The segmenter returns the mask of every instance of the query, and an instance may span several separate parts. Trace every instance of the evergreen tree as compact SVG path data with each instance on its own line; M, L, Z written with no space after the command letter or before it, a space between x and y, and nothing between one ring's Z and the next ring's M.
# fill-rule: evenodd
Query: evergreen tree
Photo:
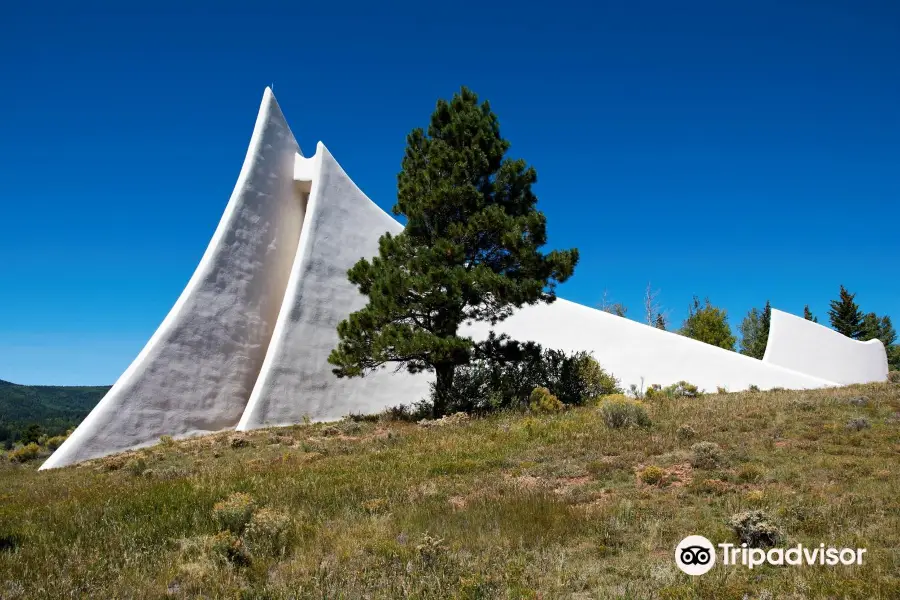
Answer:
M25 445L38 442L43 432L39 424L33 423L25 427L20 439L22 444Z
M897 335L889 316L885 316L880 318L873 312L866 314L863 318L861 335L859 339L862 341L867 341L873 339L879 339L887 349L896 342Z
M695 296L692 304L689 308L689 316L684 322L679 332L684 336L726 349L733 350L736 340L727 321L727 311L712 306L709 299L705 299L705 305L701 305L699 299Z
M379 256L361 260L348 271L348 277L368 299L366 306L338 324L339 343L328 358L337 377L361 376L392 363L411 372L435 371L434 416L443 414L452 389L455 370L477 356L515 350L519 345L501 336L480 344L457 334L462 322L485 321L495 325L523 305L555 301L555 285L571 277L578 259L577 249L541 253L546 241L546 218L535 207L537 199L532 190L537 172L523 160L504 157L510 143L501 136L498 120L487 102L479 104L476 94L464 88L449 101L439 100L427 131L417 128L407 136L407 147L398 178L398 200L392 211L407 218L406 228L398 235L385 234L379 241Z
M862 320L861 331L859 338L862 341L866 341L879 338L880 328L880 322L877 316L873 311L864 315Z
M840 289L839 298L830 302L829 316L833 328L840 333L853 339L859 339L863 332L863 315L855 301L855 294L849 293L841 284Z
M759 342L761 323L761 318L760 311L755 307L750 309L740 325L739 330L741 334L740 353L749 356L756 358L761 359L762 355L759 351Z
M804 319L811 321L815 323L818 323L818 319L812 313L808 305L804 305Z
M663 330L667 330L667 322L665 316L661 313L657 313L655 321L655 328Z
M765 353L769 333L771 318L771 307L768 300L763 310L761 311L755 308L751 309L741 323L739 327L742 337L740 351L741 353L758 359L762 359Z
M886 348L895 345L897 338L897 334L892 324L892 322L889 316L883 316L881 319L878 338L882 341Z
M900 371L900 345L896 345L891 346L887 353L888 355L889 369L892 371Z

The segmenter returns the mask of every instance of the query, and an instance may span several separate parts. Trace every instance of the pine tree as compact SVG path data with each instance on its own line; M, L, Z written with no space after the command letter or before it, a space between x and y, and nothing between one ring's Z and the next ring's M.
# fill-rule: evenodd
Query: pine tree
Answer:
M501 136L498 120L486 101L479 105L476 93L464 88L449 101L439 100L427 131L417 128L407 136L407 147L398 178L398 200L392 211L407 218L407 226L401 234L381 236L378 257L361 260L348 271L348 277L368 299L368 304L338 325L339 343L328 358L337 377L363 376L392 362L410 372L435 371L433 415L443 415L452 388L455 370L480 353L495 352L516 346L510 339L499 345L495 339L477 345L471 338L458 336L459 325L470 320L497 324L522 305L555 301L555 285L571 277L578 259L577 249L541 253L547 240L545 215L537 210L533 188L537 172L523 160L504 157L510 143Z
M771 320L771 306L768 300L763 310L761 311L755 308L751 309L741 323L739 329L742 335L740 353L762 360L765 353L769 332Z
M727 321L727 311L712 306L709 299L704 300L706 305L702 305L696 295L693 300L693 305L689 307L689 316L684 322L679 332L683 335L709 344L730 350L734 350L736 339L732 333Z
M662 313L657 313L655 321L655 328L662 330L667 330L667 321L665 317Z
M818 319L812 313L808 305L804 305L804 319L811 321L815 323L818 323Z
M864 316L862 326L862 332L859 339L862 341L867 341L873 339L879 339L884 345L886 349L893 345L896 341L897 335L889 316L879 317L872 311Z
M883 316L881 319L878 338L882 341L886 348L893 346L897 340L897 333L892 324L892 322L889 316Z
M892 371L900 371L900 345L895 344L890 347L887 352L889 365L889 369Z
M880 329L881 322L873 311L864 315L861 327L861 332L859 338L862 341L866 341L874 339L879 339Z
M858 306L854 301L856 295L849 293L841 284L840 289L839 298L830 302L829 316L833 328L840 333L853 339L859 339L863 332L863 315Z
M758 343L760 352L764 355L766 348L770 330L771 318L771 306L769 301L767 299L762 315L760 326L760 334Z

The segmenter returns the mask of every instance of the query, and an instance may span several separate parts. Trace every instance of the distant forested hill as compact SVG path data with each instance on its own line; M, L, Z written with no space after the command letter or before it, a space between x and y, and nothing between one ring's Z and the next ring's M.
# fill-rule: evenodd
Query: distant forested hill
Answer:
M23 429L33 423L38 424L44 433L52 436L61 434L81 421L99 401L111 386L32 386L20 385L0 380L0 444L18 439Z

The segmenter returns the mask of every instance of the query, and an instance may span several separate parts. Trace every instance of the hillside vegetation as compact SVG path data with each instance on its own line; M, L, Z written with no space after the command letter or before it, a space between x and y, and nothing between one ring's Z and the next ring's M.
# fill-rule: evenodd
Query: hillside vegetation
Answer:
M900 598L900 385L876 384L820 391L737 393L647 400L649 426L621 427L598 407L588 406L546 415L506 412L482 418L459 415L420 424L382 420L355 420L257 431L251 434L225 433L177 442L165 438L156 446L55 471L36 472L38 462L0 461L0 596L4 598L404 598ZM672 556L675 545L688 534L702 534L717 543L738 541L727 521L736 512L761 509L791 543L868 548L863 566L716 567L704 576L690 577L677 570Z
M38 424L47 435L59 435L80 423L109 389L109 386L34 386L20 385L0 380L0 443L10 440L17 440L21 431L31 424Z

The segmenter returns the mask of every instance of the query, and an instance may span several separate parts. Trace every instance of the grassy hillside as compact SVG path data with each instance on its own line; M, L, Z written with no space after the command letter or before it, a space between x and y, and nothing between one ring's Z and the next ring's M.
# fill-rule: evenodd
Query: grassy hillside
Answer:
M227 433L180 442L166 440L154 447L52 472L36 472L37 462L0 464L0 598L104 597L329 598L900 598L900 385L882 384L813 392L740 393L647 402L650 428L609 429L597 408L581 408L550 416L507 414L428 426L385 421L306 425L241 434ZM705 535L716 543L736 540L728 517L745 509L763 509L786 536L786 545L867 547L862 566L716 567L705 575L691 578L675 568L672 549L687 534ZM718 462L701 464L691 447L702 441L717 443L722 451Z
M99 401L108 390L110 386L35 386L17 385L0 379L0 442L9 438L8 432L18 432L31 423L40 424L43 430L51 435L57 435L78 424Z

